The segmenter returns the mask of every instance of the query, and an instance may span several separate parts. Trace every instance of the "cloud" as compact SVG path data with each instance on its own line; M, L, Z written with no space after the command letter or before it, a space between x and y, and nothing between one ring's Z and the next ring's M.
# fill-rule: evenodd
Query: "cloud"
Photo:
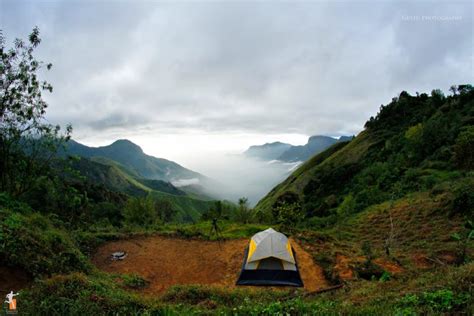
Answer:
M199 182L200 182L198 178L192 178L190 179L180 179L172 182L172 184L176 187L181 187L186 186L199 184Z
M473 80L472 56L473 50L472 3L428 2L310 2L213 2L209 3L189 2L164 3L147 1L97 2L70 2L2 1L0 5L2 28L8 37L25 37L34 25L40 26L43 39L39 52L43 60L54 62L53 70L45 76L54 84L55 91L48 99L51 105L48 114L49 121L74 124L76 138L90 135L99 130L103 134L127 136L143 129L156 135L194 131L226 133L236 135L240 133L268 134L283 133L340 135L358 133L369 115L374 115L381 103L386 103L400 91L429 91L434 88L446 89L452 84L469 82ZM441 21L412 21L406 16L461 16L459 20Z

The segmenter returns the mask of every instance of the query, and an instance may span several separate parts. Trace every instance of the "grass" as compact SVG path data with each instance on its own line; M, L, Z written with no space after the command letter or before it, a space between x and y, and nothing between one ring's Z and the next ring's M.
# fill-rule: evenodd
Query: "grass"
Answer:
M472 289L474 264L470 263L459 267L450 266L442 267L414 275L408 275L383 282L362 280L347 283L344 289L306 298L297 294L302 292L297 291L241 288L230 290L224 288L204 286L175 286L171 288L160 297L142 297L139 291L130 289L125 282L116 282L116 276L97 272L87 275L80 273L75 273L53 277L47 280L37 281L31 289L21 292L21 312L25 314L46 315L82 315L87 314L106 315L111 314L118 315L266 315L405 315L457 313L473 311ZM288 299L289 294L295 298ZM137 280L134 276L131 280Z
M148 285L139 275L118 275L102 273L93 268L87 273L65 271L51 277L36 281L30 289L21 292L21 313L28 315L82 315L86 314L109 315L253 315L408 315L468 312L473 310L472 287L474 280L474 263L459 265L433 265L425 269L420 269L414 265L409 256L413 251L432 249L433 245L450 249L455 246L441 237L415 245L400 243L397 255L406 251L408 255L402 259L404 272L384 280L347 280L343 289L305 298L300 291L240 288L232 290L208 286L174 286L158 298L141 296L141 290ZM338 227L319 231L301 229L294 234L322 267L332 272L336 253L341 253L350 257L361 256L360 237L373 242L377 257L383 253L379 250L381 231L386 230L385 211L389 205L384 203L370 208L353 219L342 222ZM153 231L96 233L82 236L84 244L128 237L134 234L161 234L183 238L213 240L216 236L210 235L210 222L201 222L194 225L168 225ZM431 211L416 206L424 204L427 194L419 194L396 201L392 207L394 219L403 218L410 213L414 221L408 222L407 231L415 228L428 217ZM244 225L230 222L221 222L222 235L224 239L247 238L268 226L251 224ZM440 225L438 233L446 236L445 229ZM296 298L287 299L290 294ZM419 212L411 212L411 207ZM452 224L444 223L444 228ZM342 230L342 234L335 233Z
M175 237L186 238L195 238L207 240L228 239L232 239L249 238L256 233L269 227L270 226L259 224L242 224L229 221L219 221L218 226L220 230L217 236L212 230L212 226L210 221L204 221L193 224L171 224L163 226L159 229L159 233Z

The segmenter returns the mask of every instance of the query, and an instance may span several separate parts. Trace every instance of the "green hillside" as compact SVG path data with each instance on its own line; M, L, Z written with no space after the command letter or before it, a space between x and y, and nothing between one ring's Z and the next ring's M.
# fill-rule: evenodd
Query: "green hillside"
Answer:
M331 301L338 313L364 315L408 315L473 314L472 299L474 232L474 89L470 86L458 86L453 95L445 96L437 89L430 94L412 96L404 92L380 109L379 113L367 122L364 130L354 140L336 144L304 163L257 204L255 211L260 220L276 224L302 242L304 247L323 268L326 276L333 284L344 284L345 290L315 298L312 303L324 315L324 305Z
M264 218L273 218L275 209L282 204L297 204L305 218L325 218L328 222L336 220L345 206L349 205L349 213L357 213L372 205L403 197L412 192L438 190L457 187L472 180L472 145L474 113L473 89L469 86L461 86L457 95L445 97L440 91L433 91L431 95L423 94L413 97L404 91L389 104L381 107L379 114L366 123L366 129L350 142L338 143L310 159L260 201L255 210Z
M139 182L123 169L114 164L109 162L105 163L84 158L80 158L73 161L72 166L77 171L89 181L93 183L102 185L113 191L120 192L132 195L146 195L151 189Z
M119 163L109 159L100 157L91 159L81 158L73 160L72 167L85 177L87 181L96 185L101 185L109 190L134 196L145 196L150 195L155 199L159 201L165 200L170 202L175 213L174 220L180 222L187 221L185 222L195 221L213 205L214 201L210 200L202 200L197 197L189 195L185 192L175 187L170 183L159 180L155 180L136 178L134 173L124 166Z
M139 188L143 189L147 192L153 190L171 194L174 195L186 195L186 192L183 191L174 186L169 182L164 181L160 180L146 179L140 177L140 175L126 167L114 160L102 157L93 157L89 160L105 165L111 166L119 170L123 177L129 181L135 186Z
M145 154L141 148L137 145L128 140L118 140L108 146L96 147L89 147L71 140L66 144L65 153L69 155L75 155L87 158L100 157L114 160L127 168L141 178L169 181L183 179L195 178L202 179L206 178L198 173L185 168L174 162L162 158L158 158Z
M157 191L152 191L150 195L159 200L165 200L169 201L173 205L173 209L176 211L175 220L179 222L195 222L199 220L202 214L207 211L214 205L215 201L211 200L203 200L190 196L179 196Z

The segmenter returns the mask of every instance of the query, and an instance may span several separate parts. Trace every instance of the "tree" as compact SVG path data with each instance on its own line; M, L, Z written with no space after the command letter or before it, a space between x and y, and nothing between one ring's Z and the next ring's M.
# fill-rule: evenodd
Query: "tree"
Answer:
M469 170L474 170L474 126L467 127L459 134L453 147L454 155L454 159L457 165L461 168Z
M452 95L457 95L458 89L456 85L452 85L449 90L450 91L454 94Z
M163 199L155 202L155 208L156 208L160 218L163 222L170 222L175 214L176 213L171 202L169 200Z
M218 201L215 201L214 205L209 208L202 216L203 219L205 220L222 219L224 214L224 210L222 201Z
M29 190L38 174L42 174L52 158L58 147L64 141L69 140L72 130L71 126L67 126L65 134L60 135L60 127L49 124L44 118L48 104L43 99L43 92L52 92L53 88L47 81L40 81L37 74L45 65L34 57L33 53L40 43L39 29L35 26L27 42L19 39L14 40L14 48L8 49L5 45L5 39L0 30L0 190L6 191L15 196L21 195ZM51 70L52 64L46 64L46 70Z
M133 197L128 200L125 207L123 211L123 217L126 224L131 225L135 225L145 227L149 226L157 222L158 218L158 214L156 208L155 202L150 194L146 197Z
M304 214L303 210L301 207L300 203L297 202L293 203L283 203L273 208L273 213L274 217L281 226L285 229L290 231L303 220Z
M245 224L250 222L252 216L252 212L248 205L248 198L244 197L243 197L238 200L238 205L239 205L236 213L236 217L237 221L238 221Z

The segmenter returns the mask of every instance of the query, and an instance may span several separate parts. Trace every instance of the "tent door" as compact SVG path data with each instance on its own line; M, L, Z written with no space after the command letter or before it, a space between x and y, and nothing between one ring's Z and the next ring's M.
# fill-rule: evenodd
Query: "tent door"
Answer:
M257 270L284 270L284 268L281 260L273 257L268 257L270 258L267 258L260 260L258 265Z

